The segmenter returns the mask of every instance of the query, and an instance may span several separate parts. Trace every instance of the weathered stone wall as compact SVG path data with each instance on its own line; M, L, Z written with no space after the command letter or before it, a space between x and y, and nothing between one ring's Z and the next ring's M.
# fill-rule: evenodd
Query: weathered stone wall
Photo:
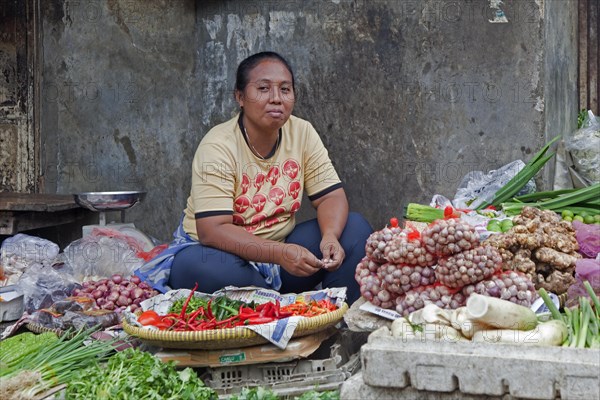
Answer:
M427 203L435 192L452 197L463 175L472 170L491 170L515 159L527 160L550 137L575 124L576 65L575 40L577 2L557 0L508 0L501 6L509 23L491 23L494 11L489 0L305 0L264 1L54 0L42 3L44 58L42 105L42 157L46 191L62 193L97 190L148 190L146 201L126 214L140 229L162 240L168 239L176 225L189 192L190 163L197 144L210 127L229 118L237 109L232 95L237 64L248 55L268 49L282 53L294 67L300 95L294 113L311 121L320 133L346 186L352 209L363 213L378 228L392 215L401 216L403 206L412 201ZM315 215L306 203L299 218Z

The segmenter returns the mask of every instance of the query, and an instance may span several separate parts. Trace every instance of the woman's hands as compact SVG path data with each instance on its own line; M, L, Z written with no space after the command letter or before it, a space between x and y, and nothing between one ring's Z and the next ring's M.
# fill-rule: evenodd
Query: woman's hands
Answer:
M319 271L325 264L307 249L301 246L294 244L284 244L283 247L278 264L292 275L302 277L310 276Z
M343 248L339 242L336 236L332 234L327 234L323 236L320 244L320 248L323 255L323 268L329 271L334 271L338 269L341 265L345 257L345 253Z
M345 253L341 245L335 235L331 234L323 237L320 244L320 248L324 258L320 260L306 248L295 244L285 244L278 264L292 275L301 277L310 276L322 269L329 271L335 271L340 267L345 257Z

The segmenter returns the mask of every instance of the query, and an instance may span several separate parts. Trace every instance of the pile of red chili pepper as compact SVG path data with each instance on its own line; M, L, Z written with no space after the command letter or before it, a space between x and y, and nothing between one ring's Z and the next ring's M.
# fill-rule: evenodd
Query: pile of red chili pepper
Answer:
M176 301L171 307L168 314L162 316L152 310L145 311L138 318L138 322L143 325L153 325L161 330L180 331L198 331L214 329L232 328L239 326L263 324L292 316L301 316L310 317L333 311L337 309L336 305L326 300L313 301L309 303L299 302L282 307L279 301L256 304L230 299L225 296L220 296L210 299L193 295L197 287L195 287L187 298Z

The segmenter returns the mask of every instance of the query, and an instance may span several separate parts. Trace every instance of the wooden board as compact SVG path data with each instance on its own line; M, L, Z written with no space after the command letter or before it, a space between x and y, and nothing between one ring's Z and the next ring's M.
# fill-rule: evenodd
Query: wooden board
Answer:
M0 192L0 235L13 235L17 233L31 230L61 225L74 222L89 216L93 212L83 208L76 204L72 195L40 194L19 193L11 192Z
M0 211L24 211L47 212L51 212L81 208L76 204L72 195L43 194L6 192L0 192Z

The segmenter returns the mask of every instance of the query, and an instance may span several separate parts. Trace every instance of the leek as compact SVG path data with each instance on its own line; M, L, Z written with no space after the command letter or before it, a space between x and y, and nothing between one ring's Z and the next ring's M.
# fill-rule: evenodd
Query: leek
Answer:
M508 215L515 215L521 212L522 208L527 206L559 212L563 210L568 209L574 212L587 212L593 215L600 213L600 206L595 205L600 197L600 183L594 185L576 190L560 195L548 200L530 203L516 202L506 202L502 203L502 209ZM514 200L520 200L518 197Z
M549 142L526 164L524 168L520 171L501 188L496 193L490 204L498 207L501 203L505 202L517 194L526 183L537 174L549 159L553 157L555 153L546 154L550 146L562 136L558 135ZM484 203L477 207L477 211L483 209L489 205Z

